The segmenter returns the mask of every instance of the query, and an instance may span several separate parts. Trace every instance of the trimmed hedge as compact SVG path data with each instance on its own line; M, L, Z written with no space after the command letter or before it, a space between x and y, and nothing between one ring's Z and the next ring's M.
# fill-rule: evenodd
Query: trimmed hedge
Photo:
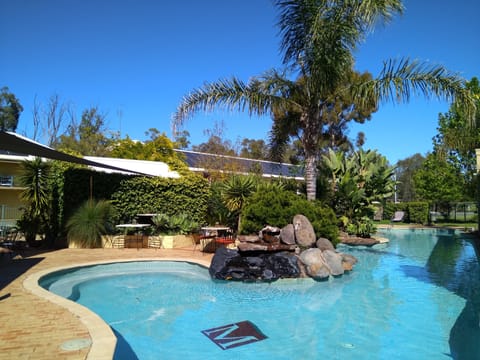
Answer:
M265 225L277 226L281 228L292 222L295 215L300 214L305 216L309 219L313 226L317 237L323 237L327 238L335 244L338 242L338 237L339 233L336 216L333 210L318 201L309 201L290 191L284 191L280 192L271 190L263 190L255 193L249 198L242 214L241 233L246 234L258 233Z
M428 222L429 216L429 203L427 202L408 202L407 205L407 209L408 221L412 223L421 224L427 224Z
M429 202L424 202L419 201L415 202L408 202L393 204L395 203L386 203L384 206L384 219L391 219L395 211L405 211L405 216L403 222L408 223L423 224L427 224L429 220Z
M113 205L116 207L121 222L130 222L138 213L163 213L169 215L187 214L192 220L200 224L204 224L207 208L207 203L210 193L209 184L207 180L200 176L192 174L188 176L182 176L180 179L136 177L122 180L119 186L111 197Z

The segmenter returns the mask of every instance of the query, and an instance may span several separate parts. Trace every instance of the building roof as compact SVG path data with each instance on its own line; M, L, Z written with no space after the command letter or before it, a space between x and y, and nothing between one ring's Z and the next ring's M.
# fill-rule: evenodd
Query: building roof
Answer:
M116 158L100 157L86 156L83 158L96 163L110 166L110 168L103 168L94 166L90 166L93 170L106 172L109 173L121 173L126 174L139 173L147 175L169 178L178 178L181 176L175 171L171 171L166 163L158 161L137 160ZM124 169L124 171L116 170L111 168Z
M304 180L303 168L299 166L290 164L262 160L258 160L238 157L224 155L220 155L184 150L174 149L178 152L184 155L187 164L192 171L203 172L211 170L230 171L234 172L247 173L252 172L261 174L265 177L278 177L293 178L297 180Z

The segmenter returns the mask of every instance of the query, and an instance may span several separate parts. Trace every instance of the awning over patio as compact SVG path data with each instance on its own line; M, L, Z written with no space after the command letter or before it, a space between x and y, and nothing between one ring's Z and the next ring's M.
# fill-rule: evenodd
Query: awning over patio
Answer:
M114 171L131 173L148 176L152 176L151 174L142 172L133 168L122 168L109 164L96 162L91 160L70 155L56 150L20 135L12 132L0 131L0 150L5 150L17 154L31 155L50 159L85 165L100 168L113 170Z

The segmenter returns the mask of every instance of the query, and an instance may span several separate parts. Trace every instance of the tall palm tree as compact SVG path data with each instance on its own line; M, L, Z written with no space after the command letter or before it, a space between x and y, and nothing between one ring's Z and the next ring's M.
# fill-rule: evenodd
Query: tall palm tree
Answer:
M246 203L248 197L255 191L256 187L256 182L253 176L243 176L233 175L223 183L222 192L222 197L225 205L229 211L234 212L238 212L238 219L237 230L240 231L240 228L242 211Z
M26 203L26 207L20 223L24 230L28 242L32 245L38 232L40 227L46 223L50 204L50 192L49 188L50 164L37 157L32 160L26 160L22 162L22 172L19 178L21 185L25 187L20 196L22 200Z
M472 99L465 87L463 79L445 68L407 59L384 61L383 69L375 79L351 81L354 70L354 51L376 24L389 22L394 15L403 13L402 0L274 0L279 12L279 22L283 60L286 71L272 70L246 83L235 77L205 84L184 97L174 116L173 122L177 127L199 110L209 111L218 106L235 109L257 115L285 113L292 116L280 116L281 121L288 122L301 132L300 137L305 155L305 174L308 199L313 200L316 195L316 170L319 157L319 136L324 125L337 121L331 110L335 108L339 95L347 93L352 96L352 104L366 107L386 101L407 102L412 95L436 96L450 101L455 99L473 111L474 107Z

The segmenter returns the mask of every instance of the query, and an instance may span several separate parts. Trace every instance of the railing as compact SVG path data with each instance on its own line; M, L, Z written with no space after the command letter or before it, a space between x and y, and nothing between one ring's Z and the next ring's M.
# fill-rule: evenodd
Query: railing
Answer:
M20 219L22 212L19 208L14 207L10 207L6 205L1 205L0 203L0 226L4 227L15 226L18 219Z

